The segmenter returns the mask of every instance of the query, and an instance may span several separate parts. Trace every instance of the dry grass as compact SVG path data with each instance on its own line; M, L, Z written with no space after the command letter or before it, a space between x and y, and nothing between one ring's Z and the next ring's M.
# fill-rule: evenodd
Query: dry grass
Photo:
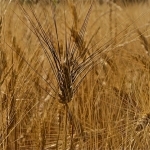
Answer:
M114 150L127 149L140 149L145 150L150 149L149 125L150 103L149 99L150 87L150 67L149 18L150 13L147 5L142 4L138 4L125 7L112 3L101 5L95 2L93 4L83 1L69 2L52 5L50 4L38 3L30 7L26 5L21 6L9 1L3 3L3 7L1 7L0 32L0 118L0 149L5 150L34 150L38 149L43 150L61 149L80 150L104 150L110 149Z

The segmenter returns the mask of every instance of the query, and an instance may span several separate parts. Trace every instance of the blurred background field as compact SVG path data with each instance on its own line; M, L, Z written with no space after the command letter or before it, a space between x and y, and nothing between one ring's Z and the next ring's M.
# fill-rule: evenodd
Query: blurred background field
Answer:
M7 0L0 2L0 83L0 149L5 150L56 150L54 149L64 150L138 150L136 149L146 150L150 149L150 135L149 131L150 115L150 33L150 17L149 1L115 1L94 1L87 27L84 41L85 45L91 47L85 57L87 57L99 48L102 52L99 55L99 62L86 76L77 90L72 99L68 104L70 111L73 113L74 125L69 122L65 123L66 111L64 105L58 102L58 93L52 90L54 87L58 92L58 85L47 58L44 53L40 42L34 33L34 27L26 16L28 14L37 26L37 23L31 12L30 6L31 6L39 20L42 27L51 39L55 47L57 47L55 26L53 20L52 6L55 5L55 12L56 22L58 26L59 43L63 53L65 42L65 32L69 35L72 28L77 32L81 28L92 1L77 0L72 1L42 0L32 2L20 0L21 4ZM27 14L23 13L22 7L27 11ZM72 26L72 22L76 22L76 27ZM49 30L53 34L49 36ZM53 83L51 88L50 83Z

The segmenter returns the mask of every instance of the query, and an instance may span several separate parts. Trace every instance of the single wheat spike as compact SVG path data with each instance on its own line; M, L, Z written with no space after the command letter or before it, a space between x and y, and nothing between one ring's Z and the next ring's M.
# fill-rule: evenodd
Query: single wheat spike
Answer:
M143 115L138 119L137 124L135 130L135 131L140 132L142 131L149 125L150 121L150 113L147 113Z
M72 78L71 73L69 66L70 67L70 65L68 65L65 61L61 66L61 68L59 72L58 73L58 77L60 85L60 91L59 95L60 99L59 101L62 103L67 103L71 101L73 96L73 90L71 85L72 85L73 76Z
M85 49L84 41L84 37L89 18L92 8L92 2L81 27L79 31L74 30L72 31L70 37L66 36L68 35L67 31L65 31L65 39L64 51L62 55L61 43L59 39L57 21L55 18L55 5L52 10L53 16L54 26L56 34L56 42L57 46L55 46L55 44L51 37L53 37L53 33L49 32L49 34L47 34L47 32L42 26L32 7L30 7L31 12L36 22L36 24L28 14L25 9L21 6L21 8L31 24L33 28L35 34L39 40L45 54L49 63L49 64L57 82L59 92L57 92L57 86L53 85L54 84L48 83L48 84L56 95L57 93L59 102L65 105L66 113L64 124L64 149L66 149L67 141L67 126L68 128L67 119L68 119L70 123L75 129L79 135L80 136L81 136L83 140L85 139L83 131L82 123L76 118L70 109L68 105L68 104L73 98L78 88L87 74L93 67L94 66L93 61L95 62L98 60L96 56L99 54L98 50L90 56L83 60L82 56L86 53L88 49ZM74 17L76 23L76 17ZM36 70L32 69L37 73ZM74 130L73 132L72 130L72 136L73 134ZM72 33L75 33L74 36ZM46 83L48 82L45 79ZM81 50L83 51L81 54ZM77 27L72 27L75 28ZM59 136L58 139L59 141Z

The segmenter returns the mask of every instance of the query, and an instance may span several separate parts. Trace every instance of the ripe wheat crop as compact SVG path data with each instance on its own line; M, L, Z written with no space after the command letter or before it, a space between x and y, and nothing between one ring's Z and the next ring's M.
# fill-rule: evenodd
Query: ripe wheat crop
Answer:
M137 3L126 6L110 1L101 5L96 1L64 1L60 2L56 1L41 1L34 3L22 1L22 3L15 2L11 1L2 1L0 20L0 149L5 150L50 150L54 149L59 150L102 150L113 149L111 150L129 149L133 150L140 149L145 150L150 149L149 125L150 121L150 113L149 109L150 105L149 97L150 91L150 67L149 18L150 12L146 3Z

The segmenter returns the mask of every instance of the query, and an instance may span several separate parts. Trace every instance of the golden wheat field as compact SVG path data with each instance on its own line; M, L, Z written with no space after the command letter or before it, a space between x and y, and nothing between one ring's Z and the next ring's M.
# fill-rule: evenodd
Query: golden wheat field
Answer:
M150 11L148 3L137 3L125 5L111 1L103 4L98 3L98 1L87 1L81 0L71 1L40 1L37 3L24 2L20 3L9 0L1 0L0 3L0 150L150 150L150 44Z

